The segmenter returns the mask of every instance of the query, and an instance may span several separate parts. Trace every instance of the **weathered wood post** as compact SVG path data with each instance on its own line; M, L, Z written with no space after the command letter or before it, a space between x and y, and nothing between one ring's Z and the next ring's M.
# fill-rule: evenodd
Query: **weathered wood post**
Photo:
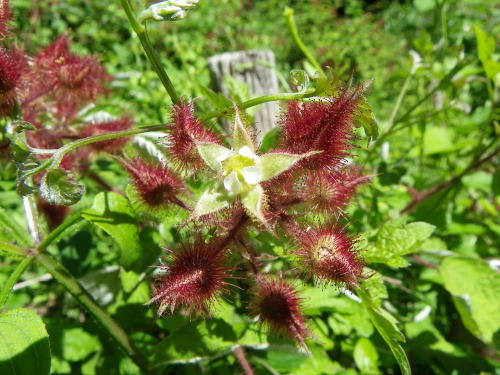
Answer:
M271 51L253 51L247 51L229 52L214 56L208 59L208 63L214 85L217 90L228 97L228 89L224 81L226 76L229 75L237 81L247 84L253 97L264 95L275 94L279 92L277 75L275 68L275 54ZM277 101L261 104L254 117L255 123L255 127L258 141L266 133L275 126L277 120L279 115L279 105Z

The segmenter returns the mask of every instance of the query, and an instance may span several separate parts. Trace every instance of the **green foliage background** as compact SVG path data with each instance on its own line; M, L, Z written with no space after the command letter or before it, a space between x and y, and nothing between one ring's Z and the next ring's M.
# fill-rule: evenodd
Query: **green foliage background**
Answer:
M398 374L400 370L390 350L373 325L391 322L384 314L369 318L382 307L396 317L407 342L402 343L415 374L500 374L500 274L491 266L498 257L499 235L500 175L497 158L474 168L474 162L498 147L499 121L498 99L500 79L498 56L487 37L500 35L500 8L495 0L440 1L436 0L393 1L287 0L202 0L184 21L150 25L151 39L180 94L196 98L200 112L212 109L199 86L210 86L206 58L222 52L246 49L271 49L276 53L277 69L283 91L290 91L289 70L310 68L288 33L282 13L286 4L294 9L301 36L318 60L346 79L352 74L355 81L374 79L368 99L380 124L382 137L368 145L362 136L355 152L357 162L377 177L362 190L350 209L352 233L363 233L362 243L369 267L382 274L365 281L375 304L371 310L333 287L316 288L302 284L305 310L316 339L310 341L311 357L306 356L287 341L268 335L249 319L239 298L231 303L222 302L212 320L191 320L179 314L157 320L152 309L142 305L150 298L150 285L141 275L145 265L151 265L162 249L179 240L173 226L181 220L174 211L156 230L149 226L138 229L90 224L99 208L99 187L87 180L88 192L73 210L86 209L79 229L48 249L72 272L161 369L169 374L236 374L242 371L231 352L234 345L243 345L257 374ZM19 42L31 54L65 32L74 40L74 51L98 55L114 79L111 94L94 109L115 115L132 114L138 125L168 122L170 102L129 26L118 1L50 0L13 0L12 5ZM29 307L41 314L50 336L52 374L141 374L140 370L115 345L53 279L14 291L5 308ZM22 209L15 191L15 169L7 164L0 167L0 205L13 221L24 222ZM91 166L111 185L126 190L127 178L113 160L103 156ZM265 241L279 259L273 264L277 271L288 260L285 246L272 237ZM412 196L447 181L452 182L407 212ZM17 263L1 258L0 285L4 284ZM133 209L116 197L111 197L119 213L132 216ZM29 281L45 272L33 266L22 276ZM423 61L415 67L409 50L417 51ZM7 229L0 225L0 238L11 239ZM126 262L139 258L142 265L133 267ZM458 63L464 66L451 76L447 75ZM142 251L125 244L141 242Z

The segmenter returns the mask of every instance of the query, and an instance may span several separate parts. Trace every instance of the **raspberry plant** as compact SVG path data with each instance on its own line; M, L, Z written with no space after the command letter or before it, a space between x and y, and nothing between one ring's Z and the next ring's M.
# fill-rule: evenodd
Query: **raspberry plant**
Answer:
M128 0L119 1L149 60L170 99L171 120L165 124L136 126L130 112L120 117L98 116L98 102L113 94L112 79L96 57L73 53L69 36L63 35L31 57L16 44L14 32L9 28L10 12L8 1L0 1L0 113L2 120L1 158L14 160L17 171L17 191L23 202L28 230L0 212L2 223L13 235L0 241L0 250L19 264L0 291L0 307L6 303L14 285L33 262L45 268L99 324L102 328L143 373L160 374L172 370L156 358L154 350L126 331L59 260L54 246L87 223L112 237L119 255L114 259L124 279L131 278L125 294L147 285L148 296L140 304L152 323L157 319L172 325L181 317L211 321L234 303L247 315L247 324L232 351L246 375L254 373L244 353L246 329L293 342L297 351L311 356L309 343L321 343L304 312L303 288L312 286L328 298L329 292L342 293L361 304L393 354L403 374L410 374L410 367L402 344L404 338L391 314L382 307L381 296L386 292L380 275L368 265L383 261L401 266L405 261L403 257L431 234L432 227L423 223L391 223L379 230L407 234L402 250L392 243L378 244L386 238L379 233L351 233L348 207L362 185L368 184L375 174L362 168L357 156L365 151L359 145L378 137L378 127L367 100L368 83L342 82L332 69L321 66L300 39L291 8L284 12L291 36L315 72L292 71L292 79L299 91L258 97L245 101L231 100L204 88L214 105L213 112L200 112L196 99L182 95L181 85L171 80L150 41L146 25L156 22L180 21L196 10L197 0L171 0L154 3L139 13ZM284 101L277 128L266 135L260 145L247 109L269 101ZM0 316L7 324L30 325L34 337L43 339L39 351L44 360L50 357L43 341L47 334L41 320L27 310L10 311ZM129 184L125 191L110 185L94 170L102 159L113 164L117 173L128 174ZM142 149L132 137L153 132L162 134L155 144L161 155ZM89 199L85 182L98 186L100 192ZM230 129L221 129L213 120L229 119ZM151 232L169 238L155 242L145 237ZM48 373L49 367L45 361L35 373ZM214 334L200 329L198 335ZM166 332L156 333L158 341ZM173 338L176 331L166 329ZM157 253L158 242L164 249Z

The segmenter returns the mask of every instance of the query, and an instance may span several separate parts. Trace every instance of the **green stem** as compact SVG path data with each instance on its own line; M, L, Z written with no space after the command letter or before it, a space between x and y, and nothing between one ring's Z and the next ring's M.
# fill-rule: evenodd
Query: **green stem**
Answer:
M80 212L71 216L67 219L60 225L48 234L40 244L38 247L38 252L42 252L49 246L53 243L57 241L61 235L67 232L70 227L75 226L75 229L80 227L79 224L83 223L85 224L86 222L80 214Z
M51 168L57 168L60 163L65 155L70 152L80 147L97 142L104 141L117 138L126 137L143 133L148 132L164 130L166 129L166 125L156 125L141 127L123 131L105 133L81 139L68 143L56 151L53 156L50 164Z
M318 73L323 74L323 70L321 66L310 52L300 37L297 26L295 21L293 8L286 7L284 11L285 20L292 36L295 42L309 62L311 63Z
M35 257L26 257L19 263L14 271L9 276L0 293L0 310L4 306L7 301L13 287L17 282L20 277L32 262Z
M311 97L315 95L315 90L307 90L309 91L298 93L284 93L268 95L258 97L250 99L238 105L238 109L245 109L268 102L273 101L282 101L299 100ZM234 107L225 107L227 108L207 113L199 119L202 121L206 121L210 119L226 115L231 113L234 111Z
M151 64L174 104L179 104L180 100L170 79L152 45L149 39L146 28L139 23L131 6L128 0L120 0L121 4L124 9L131 26L137 35L146 54Z
M149 373L153 373L149 368L149 363L142 353L136 348L123 329L96 303L92 297L69 272L65 267L49 255L45 253L41 253L36 256L36 261L44 267L58 282L62 284L69 293L82 305L89 311L96 320L105 330L119 345L132 360L142 369Z
M0 206L0 224L11 234L13 239L18 243L26 247L31 245L29 234L18 222L11 217L9 217L8 213Z
M0 251L3 251L9 254L13 255L17 257L25 257L29 255L27 251L15 245L2 241L0 241Z

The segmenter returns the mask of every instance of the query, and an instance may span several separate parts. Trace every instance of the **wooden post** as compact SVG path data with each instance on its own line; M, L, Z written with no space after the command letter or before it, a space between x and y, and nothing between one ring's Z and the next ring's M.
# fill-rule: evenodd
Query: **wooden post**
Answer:
M279 93L278 81L275 69L275 57L273 51L253 51L244 51L223 53L209 58L208 63L212 76L213 84L218 91L228 96L228 89L225 83L225 77L229 75L237 81L248 84L252 97ZM254 116L257 139L260 140L268 131L274 127L279 115L279 106L278 102L269 102L260 105Z

